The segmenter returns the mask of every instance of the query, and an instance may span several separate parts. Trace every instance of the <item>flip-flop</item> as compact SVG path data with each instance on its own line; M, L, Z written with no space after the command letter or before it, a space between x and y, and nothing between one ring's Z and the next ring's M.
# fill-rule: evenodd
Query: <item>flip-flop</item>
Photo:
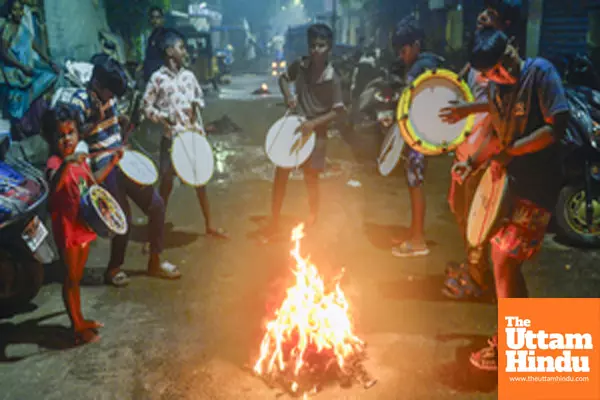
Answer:
M181 274L176 266L164 260L157 268L149 269L148 271L148 275L153 277L170 280L175 280L181 278Z
M210 236L215 238L229 240L230 238L226 231L221 228L216 228L218 229L211 229L206 231L206 236Z
M81 331L75 332L75 344L78 345L94 343L100 342L101 336L94 332L94 331L90 329L86 329Z
M405 258L408 257L413 257L426 256L431 252L427 247L421 248L414 248L413 245L406 241L400 245L392 248L392 254L397 257Z
M470 359L471 364L475 367L481 370L489 372L494 372L498 371L498 353L497 348L493 347L487 347L482 349L477 352L471 354Z
M111 276L108 273L105 277L105 282L116 287L124 287L129 285L130 281L130 279L125 272L121 271L120 271L115 274Z

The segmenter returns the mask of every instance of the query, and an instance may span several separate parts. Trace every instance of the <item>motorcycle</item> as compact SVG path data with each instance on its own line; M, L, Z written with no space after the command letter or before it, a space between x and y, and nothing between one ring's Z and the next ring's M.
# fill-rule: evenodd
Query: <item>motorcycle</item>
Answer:
M566 85L566 92L570 107L571 116L566 135L562 142L565 181L558 198L555 211L555 217L558 233L576 244L594 246L600 246L600 91L594 90L588 87Z
M0 161L0 309L17 308L28 303L37 295L44 281L44 264L49 264L54 260L55 256L49 237L49 230L43 223L40 213L48 195L48 187L42 173L30 164L20 160L11 160L10 162Z

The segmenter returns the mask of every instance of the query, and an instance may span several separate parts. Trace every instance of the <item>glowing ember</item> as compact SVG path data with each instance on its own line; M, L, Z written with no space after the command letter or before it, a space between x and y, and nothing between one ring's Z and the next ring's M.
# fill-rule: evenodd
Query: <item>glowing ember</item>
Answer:
M295 244L291 254L296 262L295 276L297 284L287 290L287 295L281 306L275 313L275 318L266 325L266 331L260 349L260 355L254 366L254 372L260 376L280 381L293 392L304 392L308 389L316 390L320 384L329 375L335 374L335 378L347 381L357 378L364 378L360 381L370 387L375 382L369 379L360 363L364 358L365 343L353 333L348 303L339 285L339 276L335 281L335 286L333 290L328 291L316 267L300 254L300 241L304 236L302 224L293 229L292 238Z

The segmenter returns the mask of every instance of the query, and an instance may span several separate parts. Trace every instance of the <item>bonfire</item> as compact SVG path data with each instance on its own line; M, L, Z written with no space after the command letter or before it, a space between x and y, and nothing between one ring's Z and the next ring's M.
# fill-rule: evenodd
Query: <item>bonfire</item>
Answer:
M347 387L357 380L367 388L376 383L368 375L362 364L366 356L365 343L354 333L349 311L349 304L340 286L341 275L334 279L331 289L327 288L316 266L300 254L300 241L303 237L303 223L292 230L292 239L294 246L290 254L295 261L295 285L289 288L285 299L275 314L274 319L266 324L266 330L260 349L260 354L253 368L255 374L262 377L270 384L280 385L287 391L299 394L319 391L324 385L333 381L337 381Z

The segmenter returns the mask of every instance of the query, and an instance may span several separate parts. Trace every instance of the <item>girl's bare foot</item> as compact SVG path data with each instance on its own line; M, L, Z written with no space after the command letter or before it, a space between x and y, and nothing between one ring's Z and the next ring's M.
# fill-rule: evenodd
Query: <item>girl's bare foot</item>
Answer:
M94 330L95 329L99 329L104 327L104 324L98 321L92 320L84 320L80 328L81 330L90 329Z
M80 344L95 343L99 342L101 337L91 329L83 329L85 330L77 331L75 333L75 340L76 344Z

